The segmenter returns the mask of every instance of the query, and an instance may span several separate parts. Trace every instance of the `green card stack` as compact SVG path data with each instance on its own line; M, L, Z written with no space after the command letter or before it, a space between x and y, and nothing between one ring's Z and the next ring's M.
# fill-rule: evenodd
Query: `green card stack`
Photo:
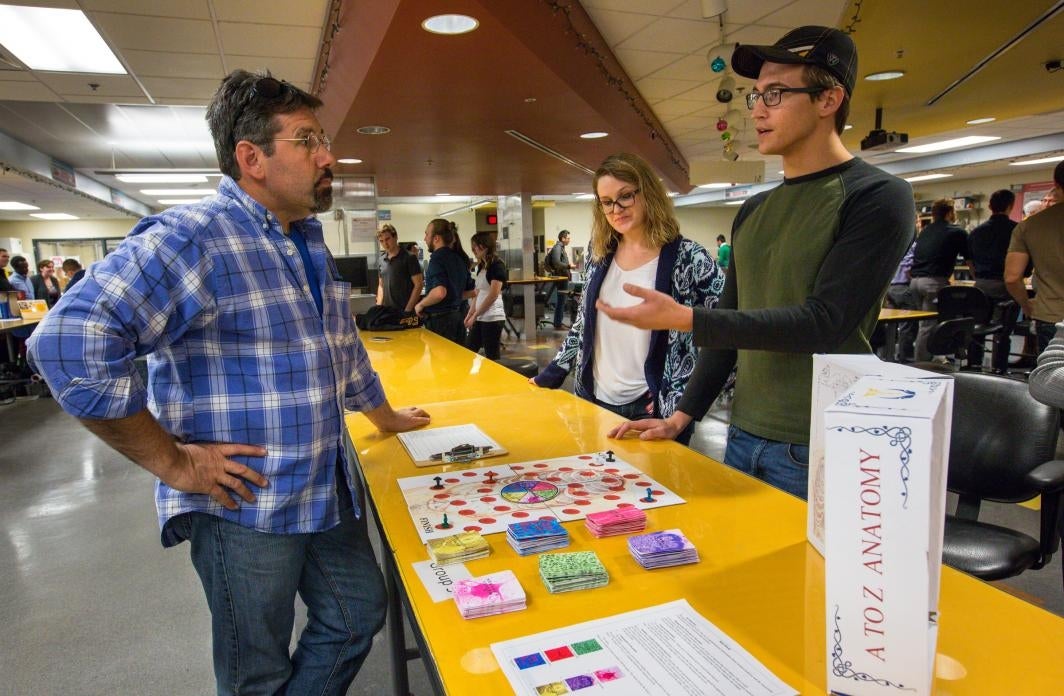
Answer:
M609 576L605 568L594 552L584 551L552 554L544 554L539 557L539 571L542 579L550 593L557 593L601 587L609 583Z

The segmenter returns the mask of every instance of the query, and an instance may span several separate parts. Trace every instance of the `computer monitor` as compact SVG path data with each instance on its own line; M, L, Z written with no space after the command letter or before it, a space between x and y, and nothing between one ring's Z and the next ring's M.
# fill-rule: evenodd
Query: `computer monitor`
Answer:
M341 256L334 258L339 274L344 281L350 283L354 289L360 289L364 290L369 287L368 272L368 257L364 256Z

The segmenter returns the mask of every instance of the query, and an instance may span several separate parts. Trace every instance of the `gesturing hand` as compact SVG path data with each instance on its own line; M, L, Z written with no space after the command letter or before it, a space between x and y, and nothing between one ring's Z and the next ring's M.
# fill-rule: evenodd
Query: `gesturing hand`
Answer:
M623 288L626 293L642 299L643 302L627 307L614 307L600 299L596 301L596 308L611 319L643 329L674 329L684 331L692 331L693 315L692 309L678 303L668 294L628 283L624 283Z
M258 472L245 465L232 461L228 457L236 455L263 457L268 453L264 448L250 445L217 443L195 443L185 444L177 443L179 459L161 479L169 486L182 492L206 494L228 509L237 510L240 506L230 493L234 493L247 502L253 503L256 497L245 484L245 480L261 488L268 486L268 480Z

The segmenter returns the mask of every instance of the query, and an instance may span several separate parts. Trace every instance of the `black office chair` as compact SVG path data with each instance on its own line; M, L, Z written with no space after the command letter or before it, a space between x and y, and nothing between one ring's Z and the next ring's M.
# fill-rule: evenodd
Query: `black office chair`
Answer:
M966 317L971 318L973 322L970 341L982 345L988 336L1001 334L1004 330L1004 326L991 320L995 318L995 308L984 293L980 289L969 286L951 286L942 287L938 292L936 302L939 322ZM979 360L976 364L968 364L968 369L981 370L981 351L977 351ZM966 353L966 358L971 352L970 348ZM939 354L932 350L932 354Z
M928 336L927 349L932 355L939 355L950 356L952 362L946 364L933 362L917 362L912 365L917 368L937 372L951 373L959 370L967 358L972 339L973 331L975 325L974 320L969 317L947 319L934 326Z
M1064 489L1064 461L1053 459L1058 435L1059 411L1033 400L1024 382L986 374L959 372L954 375L955 386L947 488L959 496L956 515L946 515L943 563L988 581L1005 578L1047 565L1060 544L1061 494ZM981 501L1017 503L1029 500L1041 494L1040 530L1038 539L1013 529L978 521Z

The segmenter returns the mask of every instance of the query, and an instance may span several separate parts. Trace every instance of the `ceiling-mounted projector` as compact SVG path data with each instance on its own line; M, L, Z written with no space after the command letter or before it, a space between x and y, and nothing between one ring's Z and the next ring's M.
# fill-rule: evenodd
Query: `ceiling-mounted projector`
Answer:
M875 127L860 143L861 150L886 150L893 149L908 142L908 134L893 131L887 132L882 127L882 107L877 107L875 113Z

